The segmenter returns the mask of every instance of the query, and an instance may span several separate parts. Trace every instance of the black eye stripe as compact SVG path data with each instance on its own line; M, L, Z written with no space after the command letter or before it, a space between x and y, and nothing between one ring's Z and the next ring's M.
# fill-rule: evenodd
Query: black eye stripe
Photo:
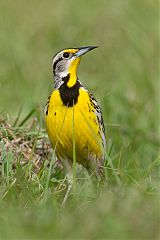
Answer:
M55 61L53 65L53 70L57 69L56 68L56 66L58 63L59 62L64 59L61 57Z

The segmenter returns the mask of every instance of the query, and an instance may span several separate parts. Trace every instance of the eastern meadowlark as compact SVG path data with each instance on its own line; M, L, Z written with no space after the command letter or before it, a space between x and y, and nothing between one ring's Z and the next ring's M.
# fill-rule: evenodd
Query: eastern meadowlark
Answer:
M81 59L81 56L93 49L97 46L87 46L89 47L69 48L62 50L55 55L53 59L54 90L48 98L45 110L45 116L47 131L58 161L61 161L63 165L72 166L73 160L73 154L75 154L76 162L84 166L90 174L94 174L98 177L102 175L105 155L106 145L105 132L101 109L93 95L82 85L77 76L77 69ZM73 151L73 144L75 147L75 151Z

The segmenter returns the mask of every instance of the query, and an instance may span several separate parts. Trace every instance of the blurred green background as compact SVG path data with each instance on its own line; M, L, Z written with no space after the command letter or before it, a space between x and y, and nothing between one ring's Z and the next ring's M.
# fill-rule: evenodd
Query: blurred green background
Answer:
M106 122L120 121L126 117L126 108L130 113L130 121L136 117L136 124L142 127L146 126L147 118L154 118L157 113L156 104L156 95L157 85L156 81L157 73L157 52L158 48L157 29L157 17L158 13L155 1L149 0L131 0L125 1L121 0L79 1L40 1L36 0L32 1L11 1L7 0L0 3L0 27L1 31L0 38L0 92L1 96L0 105L0 109L5 112L15 114L23 104L26 111L36 104L44 105L47 97L53 88L52 71L51 64L53 55L62 48L68 47L92 45L100 45L98 49L84 57L79 70L79 76L83 83L98 96L104 96L107 110L106 117ZM154 123L150 120L150 127L154 127Z
M157 230L157 211L158 203L154 196L158 188L157 173L157 165L159 142L159 107L158 58L158 2L151 0L100 0L62 1L50 0L44 1L32 0L22 0L6 1L1 0L0 5L0 112L8 115L11 120L15 118L20 108L23 107L22 116L27 114L32 108L41 108L41 116L43 120L43 110L48 96L53 89L52 68L52 58L55 53L63 48L92 45L98 45L100 47L82 58L78 76L85 86L96 96L102 107L106 129L106 135L109 146L113 145L111 156L115 167L119 169L121 176L121 184L126 187L122 198L121 189L114 195L110 192L117 190L117 180L109 180L112 190L101 199L92 205L84 223L85 215L83 211L68 208L64 222L67 221L68 227L59 228L55 226L54 231L64 238L68 230L73 238L81 235L81 227L91 222L91 226L84 228L86 232L82 237L91 237L95 240L99 237L120 238L154 238ZM50 209L42 210L33 208L30 214L34 213L39 225L33 225L34 230L28 226L25 219L26 233L28 228L32 231L43 228L40 223L42 220L42 225L46 226L45 233L53 227L51 223ZM71 227L74 222L74 217L70 212L76 215L77 228ZM131 190L127 190L132 184L136 184ZM3 228L7 228L8 222L4 222ZM107 207L98 208L101 204L105 207L105 202ZM129 210L123 212L125 206ZM129 222L131 215L135 217ZM134 208L139 209L135 214ZM140 217L139 224L135 223ZM21 212L17 220L22 217ZM108 175L113 179L112 173ZM11 218L11 223L15 222Z
M52 58L55 53L61 49L68 47L92 45L99 45L99 48L83 57L79 70L78 76L85 86L92 91L101 104L107 131L107 138L112 138L115 144L121 144L128 145L132 140L136 139L138 145L133 147L141 147L140 154L145 154L145 162L156 154L155 149L160 131L158 128L158 105L159 107L158 94L159 89L158 80L158 9L155 1L149 0L132 0L124 1L120 0L98 1L94 0L90 1L38 1L20 1L16 0L13 2L7 0L0 3L0 57L0 111L9 115L11 119L15 117L21 107L23 107L22 116L27 114L31 109L40 106L42 120L43 118L43 110L48 96L51 92L53 88L52 66ZM147 143L147 147L143 146Z

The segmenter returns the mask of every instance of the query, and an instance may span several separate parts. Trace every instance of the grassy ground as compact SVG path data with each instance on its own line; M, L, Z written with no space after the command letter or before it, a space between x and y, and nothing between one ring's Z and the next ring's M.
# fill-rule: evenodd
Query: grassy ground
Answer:
M7 0L0 3L0 95L0 164L0 239L50 239L54 238L85 239L158 239L159 215L159 201L158 197L159 179L159 137L160 131L158 127L159 121L159 102L158 95L159 87L157 79L158 71L158 30L157 17L158 13L156 3L150 0L110 1L66 1L20 1L16 0L12 2ZM66 183L64 173L55 170L54 159L47 137L43 120L43 110L47 97L52 90L53 86L51 64L52 57L59 49L70 46L83 46L92 44L101 46L84 57L79 70L79 77L82 81L94 94L101 104L105 122L107 143L108 141L106 174L107 178L107 186L103 189L97 187L93 188L86 172L80 169L77 176L77 189L71 192L63 209L62 204L66 191Z

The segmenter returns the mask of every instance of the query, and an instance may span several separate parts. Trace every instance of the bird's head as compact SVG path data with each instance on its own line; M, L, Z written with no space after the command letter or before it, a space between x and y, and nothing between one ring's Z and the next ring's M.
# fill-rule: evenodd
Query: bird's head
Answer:
M57 81L61 81L63 83L67 76L70 76L72 79L72 81L68 81L67 85L69 86L67 87L72 87L74 81L75 82L77 78L77 69L80 62L81 56L95 48L97 48L97 46L89 46L85 47L75 48L70 48L62 50L56 54L53 58L53 73L55 77L55 84L57 78Z

